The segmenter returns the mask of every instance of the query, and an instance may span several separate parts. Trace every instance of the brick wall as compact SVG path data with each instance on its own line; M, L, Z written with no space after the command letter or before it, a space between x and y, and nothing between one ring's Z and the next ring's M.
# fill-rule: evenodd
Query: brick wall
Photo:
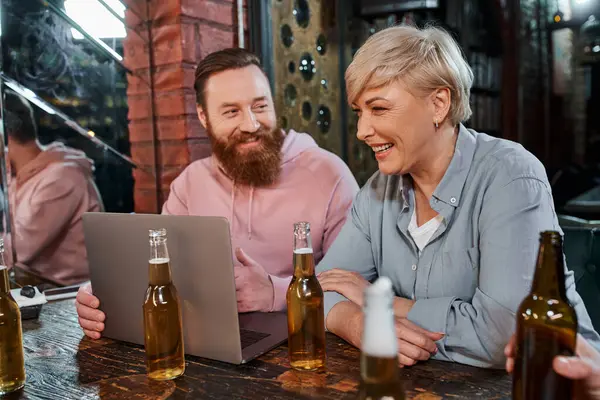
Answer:
M189 163L210 154L210 146L205 133L196 116L195 95L193 87L195 64L209 53L227 47L237 46L237 19L236 2L232 0L127 0L126 18L128 32L124 44L124 62L135 73L128 76L129 133L132 159L142 167L134 171L135 185L134 193L135 211L139 213L158 213L168 195L171 182ZM151 21L152 30L150 38L146 21ZM152 79L154 84L154 99L149 84ZM150 66L150 48L152 52L153 62Z

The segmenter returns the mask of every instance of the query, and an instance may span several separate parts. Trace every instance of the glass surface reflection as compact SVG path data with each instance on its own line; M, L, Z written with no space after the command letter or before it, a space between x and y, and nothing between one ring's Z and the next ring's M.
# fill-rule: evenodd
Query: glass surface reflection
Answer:
M51 2L2 0L2 45L3 111L5 131L8 197L12 222L4 237L14 246L16 266L23 284L68 285L83 282L89 278L81 217L85 211L133 212L133 179L129 143L126 69L122 67L122 41L125 31L122 21L124 7L116 0L105 0L110 10L99 2L93 2L93 11L86 0L55 0ZM94 15L92 25L90 15Z

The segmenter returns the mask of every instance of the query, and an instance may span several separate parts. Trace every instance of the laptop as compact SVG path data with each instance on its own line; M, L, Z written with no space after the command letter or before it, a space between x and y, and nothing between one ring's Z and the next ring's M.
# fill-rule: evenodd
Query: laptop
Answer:
M100 309L106 313L105 329L103 336L144 346L143 317L142 308L148 283L148 262L150 251L148 234L150 229L166 229L173 281L178 291L182 314L185 354L236 364L245 363L269 351L287 340L287 317L285 313L248 313L238 314L234 276L234 262L228 220L221 217L199 216L180 216L145 214L85 213L83 217L84 231L92 285L94 293L100 300Z

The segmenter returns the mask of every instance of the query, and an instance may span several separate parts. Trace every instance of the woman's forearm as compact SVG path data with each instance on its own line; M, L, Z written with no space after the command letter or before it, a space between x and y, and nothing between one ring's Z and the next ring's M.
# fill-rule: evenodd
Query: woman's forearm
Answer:
M327 316L326 323L327 330L345 340L356 347L360 348L363 325L363 319L362 312L359 306L349 301L342 301L344 302L337 303L330 311Z
M407 318L410 311L415 302L415 301L400 297L395 297L393 307L394 315L399 318Z

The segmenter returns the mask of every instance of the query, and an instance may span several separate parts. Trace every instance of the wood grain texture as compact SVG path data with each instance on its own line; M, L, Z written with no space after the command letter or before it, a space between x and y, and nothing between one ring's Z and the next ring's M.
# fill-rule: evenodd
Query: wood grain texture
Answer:
M148 380L145 374L145 358L143 347L106 339L94 341L85 338L78 325L73 300L45 304L39 320L23 322L26 360L27 382L24 389L4 398L9 399L259 399L356 399L360 378L359 351L329 333L327 339L327 370L319 373L297 372L290 369L287 357L287 347L283 345L249 364L237 366L187 355L185 375L175 381L155 382ZM510 399L511 380L505 372L481 369L450 363L431 361L400 370L409 399Z

